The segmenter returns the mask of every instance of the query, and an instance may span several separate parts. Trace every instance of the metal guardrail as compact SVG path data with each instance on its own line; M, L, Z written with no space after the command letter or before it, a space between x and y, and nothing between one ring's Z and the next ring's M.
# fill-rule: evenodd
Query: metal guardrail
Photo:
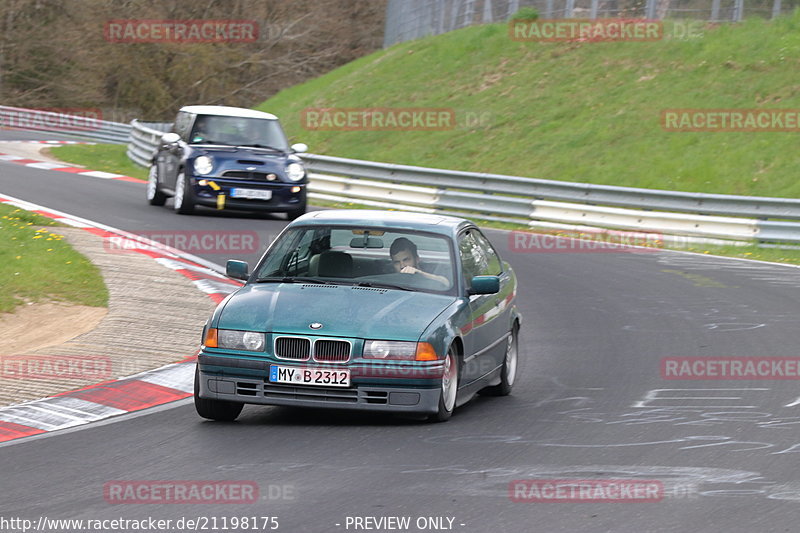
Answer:
M664 234L728 240L752 240L763 242L800 243L800 209L800 199L792 199L681 192L555 181L524 177L447 170L358 160L305 153L304 158L313 178L310 187L311 196L336 201L354 201L374 206L458 214L491 220L525 223L532 227L548 224L568 228L606 228L658 232Z
M128 143L131 130L131 126L127 124L100 120L89 116L4 106L0 106L0 126L13 129L54 133L83 138L104 143L123 144Z
M144 167L148 167L157 148L161 136L171 128L172 123L144 123L134 119L131 123L131 129L130 142L128 143L127 154L130 159L135 163Z
M701 239L793 243L800 243L800 211L800 199L792 199L681 192L555 181L525 177L438 169L351 159L312 154L302 154L310 175L309 197L339 202L351 202L377 207L466 216L482 219L526 224L535 227L595 230L601 228L632 230ZM137 165L148 166L161 135L170 128L170 124L147 124L134 120L128 154Z

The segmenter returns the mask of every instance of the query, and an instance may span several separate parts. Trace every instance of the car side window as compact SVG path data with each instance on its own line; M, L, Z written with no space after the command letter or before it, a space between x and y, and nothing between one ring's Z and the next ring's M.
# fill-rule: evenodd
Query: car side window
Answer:
M180 136L183 141L188 142L189 138L189 130L191 125L192 119L192 115L188 113L184 112L179 112L176 118L175 122L173 126L172 131Z
M471 233L480 247L486 259L486 270L480 275L500 275L503 269L502 262L491 244L483 234L476 230L472 230Z
M475 276L479 275L488 268L487 259L482 249L471 230L459 235L459 251L465 283L469 288L471 279Z

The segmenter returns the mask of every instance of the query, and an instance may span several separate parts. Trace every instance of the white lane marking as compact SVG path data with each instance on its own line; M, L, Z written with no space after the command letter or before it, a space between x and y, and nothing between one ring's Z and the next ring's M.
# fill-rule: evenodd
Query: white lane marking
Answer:
M650 408L654 407L665 408L741 408L746 409L757 408L757 405L739 405L734 401L744 399L744 395L729 396L721 395L732 391L737 392L768 391L770 388L717 388L711 389L694 388L690 389L654 389L647 392L643 400L633 403L632 408ZM698 402L702 405L687 405L680 402L684 400L715 400L709 405L704 402ZM653 406L652 402L667 401L668 405L657 404ZM670 392L686 393L686 395L671 395ZM711 394L707 396L695 396L701 393ZM714 395L715 391L722 394ZM735 400L729 402L726 400Z
M126 413L127 411L117 408L78 398L67 396L58 396L34 401L35 404L45 404L49 407L55 409L68 411L82 415L87 418L98 419L110 416Z
M112 173L100 171L90 171L88 172L83 172L77 173L78 175L85 176L95 177L99 178L108 179L120 177L124 177L123 175Z
M161 386L178 390L187 393L193 393L195 363L180 363L170 367L164 367L155 372L149 372L139 378L142 381Z
M0 412L0 421L4 421L22 425L38 429L49 431L54 429L58 429L58 426L44 422L40 420L19 415L10 411L19 411L20 407L16 406L12 409L6 409Z
M32 168L52 170L53 169L67 168L71 168L70 166L63 163L36 162L38 163L29 163L24 165L27 167Z
M192 282L198 289L207 294L215 294L219 293L224 294L229 294L239 289L239 287L228 283L224 283L211 280L196 280Z

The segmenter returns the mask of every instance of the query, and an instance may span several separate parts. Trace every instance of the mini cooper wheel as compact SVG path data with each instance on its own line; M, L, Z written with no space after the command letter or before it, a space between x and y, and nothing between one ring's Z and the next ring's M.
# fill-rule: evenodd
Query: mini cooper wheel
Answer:
M501 380L500 384L483 389L480 393L483 395L494 396L506 396L510 394L517 376L519 343L518 335L519 327L515 324L509 333L506 343L506 350L505 357L501 371Z
M150 168L146 190L146 197L150 205L157 206L163 206L167 200L167 196L159 190L158 181L158 172L157 167L154 163Z
M443 422L448 420L452 415L455 408L459 381L459 363L458 354L455 345L451 345L445 360L438 408L438 412L430 417L430 420L436 422Z
M194 402L196 410L199 416L207 419L219 421L233 421L238 417L243 408L243 403L201 398L199 396L199 369L196 368L194 383Z
M194 202L191 191L191 187L186 178L185 171L181 171L178 175L176 181L174 201L174 210L179 214L192 214L194 211Z

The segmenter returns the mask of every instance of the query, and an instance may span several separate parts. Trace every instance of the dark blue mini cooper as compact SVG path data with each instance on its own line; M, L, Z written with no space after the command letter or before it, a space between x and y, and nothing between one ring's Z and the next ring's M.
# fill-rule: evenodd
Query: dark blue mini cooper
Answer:
M306 212L307 175L301 159L295 154L305 152L307 148L303 143L290 146L277 117L268 113L240 108L221 106L186 106L179 111L171 132L164 134L151 164L147 187L147 199L151 205L163 206L168 198L172 197L175 211L180 214L192 214L197 206L252 211L285 212L291 221Z

